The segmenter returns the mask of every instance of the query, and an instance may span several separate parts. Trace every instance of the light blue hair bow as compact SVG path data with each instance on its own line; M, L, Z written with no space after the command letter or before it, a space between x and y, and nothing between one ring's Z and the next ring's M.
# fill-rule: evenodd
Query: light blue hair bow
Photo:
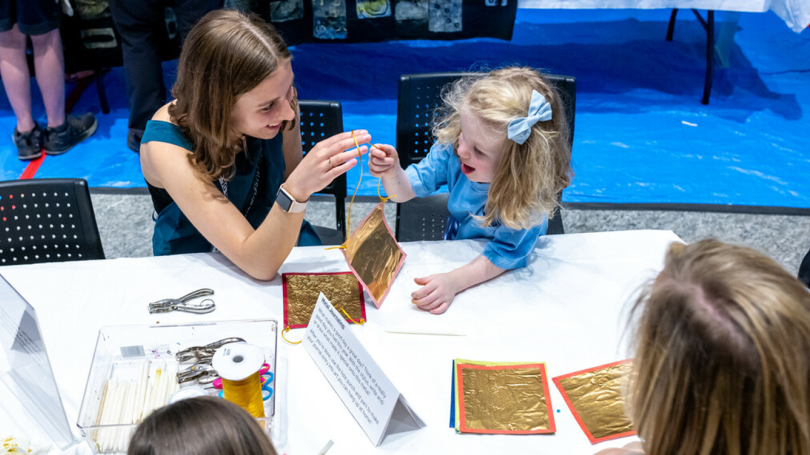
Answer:
M519 144L523 144L530 135L532 126L539 121L548 121L552 119L552 109L550 103L546 101L545 97L537 91L533 90L532 97L527 117L516 118L510 121L508 127L508 138Z

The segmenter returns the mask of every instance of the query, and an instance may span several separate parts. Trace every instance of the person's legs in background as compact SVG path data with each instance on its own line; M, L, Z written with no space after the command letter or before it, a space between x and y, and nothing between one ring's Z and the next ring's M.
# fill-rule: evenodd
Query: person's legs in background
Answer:
M48 120L48 126L43 135L43 148L48 155L59 155L66 152L85 139L95 133L98 125L95 117L91 112L80 116L66 115L65 108L65 67L62 43L59 30L58 9L56 13L57 19L49 24L50 29L42 34L39 29L33 29L28 32L32 42L36 79L42 95ZM59 5L47 0L38 0L53 7Z
M178 24L178 28L181 38L181 45L185 39L192 27L206 14L214 10L222 8L223 0L175 0L175 12L177 16Z
M40 157L43 148L47 154L57 155L65 152L94 133L97 127L96 118L90 113L77 117L65 115L65 103L64 58L59 28L62 16L59 4L50 0L11 0L2 2L0 14L0 73L18 123L13 136L19 159L28 160ZM30 75L26 53L26 36L31 38L37 82L42 94L48 120L48 127L43 133L32 117L31 108Z
M41 133L32 116L31 104L30 75L26 54L26 36L20 32L17 24L12 22L11 26L0 33L0 72L5 90L17 120L17 125L13 133L13 139L18 149L18 158L25 160L35 159L41 155ZM3 5L4 9L11 5Z
M41 92L47 116L49 128L59 127L65 123L65 82L64 59L61 37L58 28L44 34L31 36L33 49L36 80Z
M145 129L146 123L166 101L166 89L164 84L159 47L160 30L164 27L164 16L165 0L108 0L113 21L122 41L122 49L126 80L129 114L127 146L138 153L141 137Z
M164 84L159 47L162 30L165 26L165 0L108 0L115 25L122 39L122 47L130 112L129 117L127 144L133 151L138 152L147 121L151 119L155 112L166 103L166 88ZM181 42L195 23L205 14L221 6L223 0L176 0L174 8L177 18Z

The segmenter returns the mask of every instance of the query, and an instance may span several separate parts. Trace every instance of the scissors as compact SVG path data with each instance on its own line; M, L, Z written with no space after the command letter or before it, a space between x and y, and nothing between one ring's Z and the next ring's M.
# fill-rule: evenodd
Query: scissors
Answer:
M216 307L214 301L210 299L205 299L199 304L191 305L187 304L188 301L197 298L206 296L215 295L213 289L202 288L176 299L165 299L154 302L148 304L149 313L161 313L173 311L181 311L198 314L208 313L214 311Z
M177 352L175 355L178 363L181 363L196 359L198 361L206 361L211 364L211 360L217 349L227 344L232 343L245 342L245 340L239 337L230 337L217 341L213 342L204 346L195 346L187 348Z

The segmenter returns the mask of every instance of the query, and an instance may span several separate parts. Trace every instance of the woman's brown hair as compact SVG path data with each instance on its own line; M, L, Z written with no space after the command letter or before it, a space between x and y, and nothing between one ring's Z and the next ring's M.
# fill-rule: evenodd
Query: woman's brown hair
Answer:
M188 158L193 168L203 177L213 181L221 178L229 178L232 173L237 147L233 142L233 134L231 128L231 116L239 96L253 89L283 64L291 59L291 55L284 41L274 28L256 15L233 10L217 10L207 14L193 27L185 41L179 60L177 80L171 92L176 102L169 107L169 114L191 141L194 149ZM279 130L284 131L290 122L284 122Z
M160 409L148 416L137 428L129 444L128 455L277 455L273 445L252 416L238 406L221 398L207 396L182 400Z
M528 228L541 222L544 215L552 217L558 203L556 195L569 185L573 174L570 164L571 150L569 143L569 129L562 100L554 85L535 69L524 67L507 67L485 74L462 78L443 93L444 109L443 118L433 130L438 142L449 145L457 152L460 132L460 113L463 108L475 116L494 132L504 138L504 146L489 190L482 225L489 226L497 221L512 229ZM506 138L508 125L512 119L527 116L533 91L541 93L552 106L552 120L535 123L527 140L522 145Z
M800 282L772 260L749 248L729 245L715 240L704 240L691 245L672 244L666 257L664 270L641 294L631 313L638 318L634 339L636 355L627 391L627 408L647 455L674 455L717 454L721 455L810 454L810 293Z

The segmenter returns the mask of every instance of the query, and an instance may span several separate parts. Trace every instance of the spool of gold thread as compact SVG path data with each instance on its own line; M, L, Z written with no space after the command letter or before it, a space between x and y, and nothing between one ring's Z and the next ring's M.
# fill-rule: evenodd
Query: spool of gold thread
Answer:
M244 409L253 416L259 418L265 417L260 380L260 376L258 371L242 381L232 381L223 378L222 382L225 399L238 405Z
M244 343L232 343L223 346L217 350L212 363L214 368L222 378L223 394L225 399L239 406L254 417L259 418L265 417L259 370L264 362L264 357L258 347Z

